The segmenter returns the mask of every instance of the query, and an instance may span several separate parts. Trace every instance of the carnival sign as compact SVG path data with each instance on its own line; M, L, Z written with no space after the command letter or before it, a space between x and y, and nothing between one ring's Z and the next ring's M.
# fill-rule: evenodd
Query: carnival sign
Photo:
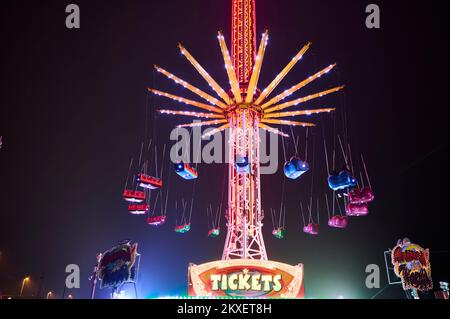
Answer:
M137 250L137 243L132 245L128 242L119 245L105 252L101 257L98 268L98 276L101 282L100 288L116 288L121 285L127 283L132 283L136 282L136 259L138 255Z
M433 283L431 275L431 266L429 258L429 250L421 247L415 244L412 244L410 240L406 238L398 242L396 247L392 251L391 257L395 273L402 281L404 290L409 290L428 291L433 289Z
M271 261L255 260L228 260L226 261L218 261L200 265L191 264L189 268L189 295L197 297L214 297L259 298L284 298L289 299L300 298L304 298L303 265L293 266Z

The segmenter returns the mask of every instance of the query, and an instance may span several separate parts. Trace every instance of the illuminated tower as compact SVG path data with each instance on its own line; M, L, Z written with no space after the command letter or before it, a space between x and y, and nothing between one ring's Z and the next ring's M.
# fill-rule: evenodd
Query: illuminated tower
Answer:
M255 80L250 77L260 71L253 73L256 57L256 27L255 0L233 0L232 7L232 36L231 57L235 72L236 79L232 79L232 95L234 99L233 110L229 112L228 117L230 129L230 146L227 224L228 231L222 259L260 259L267 260L267 255L262 234L262 225L263 217L261 207L260 168L259 151L259 126L261 118L261 108L255 106L253 97L256 90ZM239 163L243 166L241 170L237 170ZM219 40L223 43L223 36L219 35ZM252 90L251 94L247 94L248 89ZM227 67L229 73L234 72ZM267 41L267 36L262 40ZM228 75L233 78L232 74Z
M226 213L228 230L222 260L199 265L190 264L188 272L188 295L214 297L239 296L268 298L304 298L304 271L302 263L294 266L268 260L262 233L263 218L260 176L260 130L287 137L283 132L271 125L311 127L313 123L292 120L296 117L335 111L335 108L325 107L312 110L298 107L309 101L340 91L343 85L288 101L283 101L292 95L333 69L335 64L330 65L277 95L269 98L286 76L308 51L312 43L305 44L266 88L262 90L257 88L268 39L268 31L264 32L257 48L255 0L232 0L232 10L231 55L228 50L224 36L219 31L218 38L226 69L230 86L229 90L224 90L183 45L179 45L181 53L192 65L215 93L215 97L162 68L155 66L157 71L199 97L203 102L192 100L154 89L148 89L153 93L166 98L202 110L197 112L190 109L159 109L160 114L164 114L206 119L205 121L184 124L177 127L200 127L217 126L202 137L207 137L229 130L229 159L228 208ZM237 284L237 278L247 279L253 276L256 281L250 286ZM264 287L257 282L263 278L270 281ZM274 285L277 279L280 285Z
M311 43L305 44L272 82L262 91L257 88L268 39L268 30L263 33L259 46L257 46L256 23L256 0L232 0L232 16L231 55L228 49L223 35L219 31L218 38L225 65L230 87L228 91L224 90L183 45L179 45L180 51L209 85L218 97L212 96L164 69L156 66L156 70L193 93L206 102L199 102L150 88L154 94L204 110L200 112L188 110L174 110L162 109L158 111L163 114L187 116L193 118L203 118L207 121L179 125L178 127L213 126L221 125L203 136L205 137L228 130L230 131L229 174L227 222L228 231L222 258L225 261L237 259L267 261L267 255L262 234L263 214L261 207L260 158L259 150L260 138L259 133L260 129L286 137L286 135L271 125L280 125L310 127L316 125L312 123L293 121L293 117L302 116L335 111L334 107L309 110L303 109L284 112L281 111L341 90L342 86L337 87L289 101L282 102L287 98L334 68L334 64L329 66L270 99L268 98L291 70L310 48Z

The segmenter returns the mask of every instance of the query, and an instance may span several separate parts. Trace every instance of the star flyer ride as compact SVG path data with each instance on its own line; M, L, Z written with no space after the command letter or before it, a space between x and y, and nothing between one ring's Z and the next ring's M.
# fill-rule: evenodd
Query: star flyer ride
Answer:
M269 97L286 76L303 57L310 48L312 43L307 43L265 89L259 90L258 84L269 36L267 31L263 33L259 46L257 46L256 23L256 0L232 0L231 55L227 46L224 35L219 32L218 39L231 88L228 92L220 86L183 45L179 45L180 52L192 65L209 85L218 97L214 97L163 69L155 65L157 71L206 101L202 103L154 89L148 89L154 94L201 109L201 112L162 109L158 112L162 114L187 116L193 118L204 118L203 122L180 125L179 127L210 126L219 126L203 136L208 137L229 129L229 164L227 226L227 235L222 260L199 265L190 264L188 275L188 292L190 296L203 297L289 298L304 298L304 270L302 264L294 266L268 260L262 233L263 219L260 174L260 129L285 137L289 136L270 125L313 127L313 123L294 121L293 117L333 112L335 108L325 108L309 110L286 110L304 103L342 90L343 86L337 87L289 101L282 101L333 69L335 64L327 67L273 98ZM306 163L298 159L294 159L285 169L291 178L297 178L309 169ZM178 163L176 167L177 173L185 179L197 179L197 172L184 163ZM181 224L179 231L186 231ZM283 236L283 230L275 235Z

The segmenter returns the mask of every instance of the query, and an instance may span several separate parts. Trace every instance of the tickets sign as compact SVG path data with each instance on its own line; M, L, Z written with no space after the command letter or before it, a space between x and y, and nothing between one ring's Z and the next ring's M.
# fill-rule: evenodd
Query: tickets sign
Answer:
M253 260L229 260L227 261L218 261L200 265L191 264L189 268L189 295L199 297L220 297L265 298L284 298L288 299L299 298L304 298L303 265L293 266L271 261Z

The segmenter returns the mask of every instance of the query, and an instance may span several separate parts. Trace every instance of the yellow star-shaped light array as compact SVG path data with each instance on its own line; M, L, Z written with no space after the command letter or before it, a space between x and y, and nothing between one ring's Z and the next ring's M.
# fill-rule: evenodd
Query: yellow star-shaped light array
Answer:
M262 37L252 74L246 93L242 93L223 34L219 32L218 37L220 47L224 60L230 86L230 95L216 82L183 45L179 45L180 51L204 79L215 93L217 97L212 96L160 67L155 66L155 70L200 97L205 102L199 102L154 89L148 90L157 95L198 108L206 112L198 112L170 110L164 109L158 110L160 114L179 115L210 119L206 121L180 125L177 127L190 127L222 125L207 134L209 136L229 128L228 115L237 106L249 106L260 112L261 116L259 127L272 133L284 136L287 135L267 124L309 127L316 125L312 123L287 120L286 118L316 114L335 111L335 108L326 108L307 110L299 110L279 112L292 107L342 90L344 85L286 102L281 102L317 79L331 71L337 64L331 65L295 85L291 88L270 99L271 94L311 47L311 43L306 44L277 76L259 95L257 89L268 39L268 30Z

